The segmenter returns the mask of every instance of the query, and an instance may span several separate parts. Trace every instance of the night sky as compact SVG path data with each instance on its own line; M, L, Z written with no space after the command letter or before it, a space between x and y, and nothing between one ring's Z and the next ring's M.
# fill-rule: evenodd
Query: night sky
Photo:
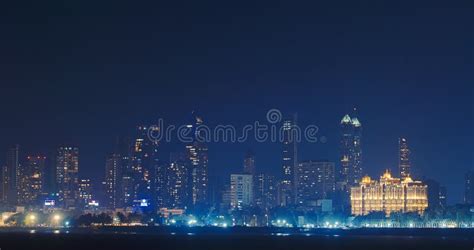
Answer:
M314 124L319 126L320 134L327 137L327 143L300 144L300 158L338 160L339 120L357 106L364 131L363 144L363 168L372 176L379 176L386 167L397 171L397 137L407 136L412 153L413 167L417 173L434 178L448 187L448 202L453 203L462 201L464 172L474 167L473 127L474 107L474 2L467 1L328 1L331 5L307 1L154 1L146 4L136 0L125 4L119 1L37 1L14 6L0 6L0 153L2 165L9 145L19 142L25 153L46 153L61 145L76 145L80 147L80 175L100 181L104 173L105 155L113 149L116 136L130 134L136 125L164 118L166 123L183 124L192 110L198 110L209 125L231 124L241 127L256 120L265 121L266 112L273 107L286 113L298 112L300 125ZM279 173L281 168L281 144L248 142L240 144L214 143L209 145L210 173L226 174L240 170L245 150L252 149L256 152L258 170ZM162 145L163 155L177 149L180 145Z

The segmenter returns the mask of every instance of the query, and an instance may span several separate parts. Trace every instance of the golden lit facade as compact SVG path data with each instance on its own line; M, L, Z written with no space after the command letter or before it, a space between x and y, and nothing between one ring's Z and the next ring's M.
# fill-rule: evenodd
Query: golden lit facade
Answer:
M428 206L427 191L427 186L419 181L415 181L408 177L402 179L392 177L389 171L386 171L383 176L381 176L380 181L376 181L367 176L363 177L359 185L351 188L351 210L353 215L366 215L371 212L382 211L388 215L393 212L415 212L422 214Z

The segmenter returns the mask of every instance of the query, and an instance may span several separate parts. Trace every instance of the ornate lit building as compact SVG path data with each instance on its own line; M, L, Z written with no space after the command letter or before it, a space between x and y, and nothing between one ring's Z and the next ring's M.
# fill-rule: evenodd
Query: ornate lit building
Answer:
M353 215L366 215L371 212L382 211L388 215L393 212L415 212L422 214L428 206L427 186L420 181L415 181L408 177L402 179L392 177L390 172L387 170L380 179L380 181L376 181L367 176L363 177L359 185L351 188L351 209Z

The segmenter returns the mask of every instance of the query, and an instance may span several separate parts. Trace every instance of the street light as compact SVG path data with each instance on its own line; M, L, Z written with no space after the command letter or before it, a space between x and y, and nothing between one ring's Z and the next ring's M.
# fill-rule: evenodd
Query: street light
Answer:
M29 214L27 215L25 220L26 224L31 225L35 224L37 220L37 216L34 214Z
M52 224L57 225L55 226L59 226L62 218L63 217L59 214L54 214L52 218Z

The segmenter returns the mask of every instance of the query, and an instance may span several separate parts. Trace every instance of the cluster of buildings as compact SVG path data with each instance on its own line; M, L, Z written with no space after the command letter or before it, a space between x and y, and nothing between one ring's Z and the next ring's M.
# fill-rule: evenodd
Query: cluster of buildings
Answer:
M210 181L208 170L208 145L196 139L199 126L203 124L203 119L194 113L187 126L196 137L184 145L182 152L172 153L166 162L159 158L161 143L150 139L149 133L161 128L138 126L131 138L118 140L115 149L106 157L104 179L100 186L94 186L91 180L79 177L79 147L59 147L51 157L40 155L23 156L17 144L8 150L7 159L0 172L0 203L5 210L15 208L19 210L30 209L83 211L114 211L171 214L182 214L200 209L205 211L214 210L223 214L257 208L267 214L276 207L302 212L310 212L327 214L336 213L356 216L369 214L373 212L383 212L388 215L395 212L423 214L427 208L446 207L446 188L434 180L429 179L415 180L411 167L409 146L406 138L399 138L399 170L396 177L388 170L377 180L364 175L362 164L362 124L356 116L345 115L340 122L340 158L338 163L326 160L299 160L296 132L297 119L295 115L282 120L283 135L280 174L258 172L255 153L248 151L244 156L241 171L225 176L219 176L219 185ZM474 175L472 171L466 174L465 204L474 204Z

